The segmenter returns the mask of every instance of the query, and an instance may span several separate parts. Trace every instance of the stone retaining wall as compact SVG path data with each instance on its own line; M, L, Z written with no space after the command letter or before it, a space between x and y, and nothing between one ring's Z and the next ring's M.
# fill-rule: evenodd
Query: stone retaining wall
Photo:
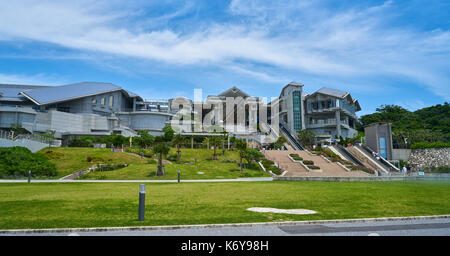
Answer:
M450 166L450 148L430 148L428 149L416 149L412 150L408 161L413 171L420 171L428 169L428 168L444 166Z

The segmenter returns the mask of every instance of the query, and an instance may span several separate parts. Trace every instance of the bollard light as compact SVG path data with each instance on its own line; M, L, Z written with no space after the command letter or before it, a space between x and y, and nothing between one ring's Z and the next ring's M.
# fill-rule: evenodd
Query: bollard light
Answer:
M144 221L145 211L145 184L140 184L139 189L139 221Z
M180 180L181 172L182 171L178 170L178 183L180 183Z
M31 181L31 170L29 170L28 177L28 183L32 182Z

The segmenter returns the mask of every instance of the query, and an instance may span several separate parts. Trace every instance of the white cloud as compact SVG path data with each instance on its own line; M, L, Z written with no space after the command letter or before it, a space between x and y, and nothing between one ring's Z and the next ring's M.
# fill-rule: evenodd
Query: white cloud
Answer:
M354 77L396 75L421 83L435 93L446 99L450 99L450 90L448 74L450 67L450 32L438 30L430 32L390 27L385 24L386 13L391 8L392 2L388 1L381 5L357 9L348 9L344 11L332 11L321 8L321 1L269 1L262 3L258 1L231 1L229 12L238 20L242 18L243 22L216 22L189 32L156 26L191 11L192 4L184 4L178 11L137 21L143 28L130 24L135 16L139 18L143 9L137 4L129 6L113 0L113 7L108 6L109 1L96 2L87 0L81 2L71 1L29 1L7 1L0 10L0 39L7 40L23 39L47 42L70 48L152 60L178 65L211 65L220 66L227 63L229 69L248 76L277 83L284 79L277 76L269 76L265 70L244 68L237 62L241 60L274 66L274 71L285 70L291 73L298 72L350 80ZM302 77L294 77L289 80L298 80ZM157 8L157 5L143 8Z
M42 73L33 75L17 74L8 74L0 73L0 80L2 84L14 84L37 85L58 85L65 84L68 82L63 79L55 76Z

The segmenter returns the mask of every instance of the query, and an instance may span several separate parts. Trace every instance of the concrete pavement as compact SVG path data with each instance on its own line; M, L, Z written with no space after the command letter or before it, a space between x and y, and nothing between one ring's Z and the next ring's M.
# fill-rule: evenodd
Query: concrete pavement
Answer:
M105 228L96 232L83 229L87 231L72 229L65 232L39 232L33 233L14 232L8 233L0 230L0 236L14 236L18 235L23 236L450 236L450 216L430 216L428 217L410 217L343 220L317 221L277 223L241 224L205 225L160 228L142 227L142 231L138 226L134 230L130 230L118 228Z
M127 182L144 183L175 183L179 180L66 180L56 179L54 180L31 180L31 183L88 183L92 182L101 183ZM242 182L265 181L271 181L274 179L271 177L263 177L261 178L247 178L225 179L202 179L192 180L182 179L181 182L238 182ZM0 179L0 183L27 183L27 180L14 180Z

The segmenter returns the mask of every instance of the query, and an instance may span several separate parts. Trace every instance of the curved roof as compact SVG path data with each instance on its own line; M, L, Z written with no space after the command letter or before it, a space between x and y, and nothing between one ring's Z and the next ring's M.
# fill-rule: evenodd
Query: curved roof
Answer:
M46 88L47 86L24 85L9 84L0 84L0 101L8 101L21 102L26 101L26 98L19 93L25 90L40 88Z
M129 97L136 97L141 98L135 94L125 90L118 86L111 83L87 82L80 82L82 83L77 83L59 86L54 86L42 88L23 90L19 93L24 96L38 105L44 105L56 103L100 94L117 91L121 91Z

